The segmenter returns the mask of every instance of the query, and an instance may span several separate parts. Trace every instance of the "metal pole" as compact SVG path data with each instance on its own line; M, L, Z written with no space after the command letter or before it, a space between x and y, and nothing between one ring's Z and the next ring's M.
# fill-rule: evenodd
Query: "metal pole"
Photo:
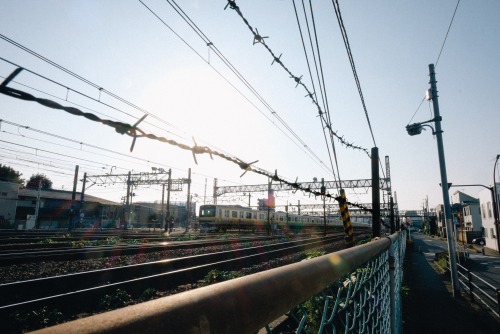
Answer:
M187 203L186 207L187 211L186 222L186 231L188 231L190 223L191 216L190 213L191 215L190 209L191 211L191 205L190 201L191 197L190 193L191 179L191 168L189 168L188 171L188 182L187 199Z
M165 185L163 182L162 187L162 194L161 207L160 224L159 228L162 229L164 223L166 227L166 225L167 223L164 216L164 201L165 189Z
M379 166L379 161L378 148L374 146L371 150L371 159L372 181L372 238L380 237L381 228L380 223L380 189Z
M396 230L395 224L394 211L394 205L393 198L391 195L389 199L390 213L390 226L391 234L394 234Z
M73 220L74 216L75 205L76 191L78 179L78 175L79 167L77 164L75 168L72 196L70 212L68 227L68 231L72 229Z
M127 210L124 223L124 229L126 230L128 227L128 223L130 216L130 184L131 184L130 180L131 176L131 172L129 170L128 174L127 183L126 205L126 210Z
M322 181L321 191L323 194L323 219L324 231L324 235L325 237L327 233L326 228L326 191L324 183L324 178L322 178L321 183Z
M42 180L40 177L37 194L37 198L35 210L35 229L38 229L39 227L38 220L41 197L41 190L42 184Z
M167 192L167 206L166 213L167 221L165 227L165 231L170 231L170 227L169 225L171 221L170 212L170 200L171 182L171 169L169 169L168 173Z
M500 211L498 204L499 204L498 193L496 182L496 176L495 174L497 163L500 157L500 155L497 155L496 158L493 171L493 175L494 185L493 183L494 195L493 205L494 207L494 217L495 221L494 224L496 228L497 246L499 254L500 252L500 224L499 209Z
M84 216L84 207L85 191L87 174L86 171L84 174L82 188L80 199L80 215L79 220L80 218L80 224L83 224Z
M451 279L453 294L454 297L458 297L460 293L460 289L457 271L455 248L455 241L453 238L453 231L450 202L449 197L447 176L444 152L441 124L441 117L439 111L438 97L437 90L434 67L434 64L429 64L429 70L431 89L435 120L436 135L439 159L442 189L443 202L444 208L446 228L447 239L450 263Z

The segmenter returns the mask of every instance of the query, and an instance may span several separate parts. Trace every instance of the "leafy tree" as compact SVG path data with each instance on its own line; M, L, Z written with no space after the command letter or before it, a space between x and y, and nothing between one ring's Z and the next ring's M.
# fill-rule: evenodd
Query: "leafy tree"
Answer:
M22 174L8 166L0 164L0 181L4 181L8 182L19 183L23 184L24 183L24 179L20 178Z
M34 189L38 189L40 181L41 183L41 189L43 190L52 189L52 182L46 175L38 173L39 174L33 175L32 175L26 184L26 188Z

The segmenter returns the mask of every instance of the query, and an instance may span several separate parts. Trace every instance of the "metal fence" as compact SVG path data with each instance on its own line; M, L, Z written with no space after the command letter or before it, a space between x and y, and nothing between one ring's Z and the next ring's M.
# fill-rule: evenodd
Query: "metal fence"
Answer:
M472 302L477 302L479 303L497 317L500 318L500 288L496 287L489 283L479 276L463 266L459 264L457 266L458 270L459 280L462 287L467 291Z
M162 298L40 330L39 333L193 333L385 333L402 333L400 289L403 273L402 267L406 243L405 233L401 232L358 246L278 268Z

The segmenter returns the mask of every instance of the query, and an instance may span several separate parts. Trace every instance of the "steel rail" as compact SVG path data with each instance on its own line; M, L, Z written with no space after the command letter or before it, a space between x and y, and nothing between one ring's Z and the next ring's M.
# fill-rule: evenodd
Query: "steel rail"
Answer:
M21 251L15 251L7 253L0 253L0 266L4 266L24 263L51 260L49 261L68 261L86 259L92 259L120 255L133 255L141 253L147 253L186 248L199 247L203 247L228 244L236 242L242 242L256 240L271 239L268 237L260 237L257 239L253 238L245 239L239 239L235 238L220 240L207 240L185 241L181 242L164 240L160 243L150 244L97 246L80 248L61 248L49 250Z
M299 304L322 291L326 287L365 264L374 257L387 250L396 237L383 238L358 246L308 260L201 288L81 319L37 331L38 334L79 333L136 333L140 332L155 333L241 333L255 333Z
M341 240L340 236L311 240L302 243L298 242L288 243L284 245L273 245L265 250L258 247L246 250L239 249L228 252L204 255L175 260L163 261L153 264L157 267L154 272L142 269L140 265L133 268L116 268L118 279L114 279L106 273L113 273L110 269L99 271L99 273L83 273L81 276L74 274L77 279L70 284L56 277L51 280L37 280L8 284L0 286L3 306L0 306L0 314L8 314L16 311L32 309L47 306L80 312L84 310L89 311L98 304L98 300L106 294L114 293L118 289L126 290L131 295L138 296L147 288L155 288L166 290L174 288L178 285L196 281L203 278L211 270L234 270L239 267L290 254L328 244L335 238ZM133 270L135 276L142 272L142 276L136 277L126 276L128 270ZM90 275L93 279L99 279L99 285L90 281ZM24 294L21 296L11 292L20 290ZM108 281L105 285L99 276L103 274L107 275L101 277ZM82 284L85 280L89 280L87 284ZM24 298L27 292L29 299ZM80 277L85 277L83 282ZM83 285L78 287L78 282ZM78 304L73 303L78 299ZM69 286L68 290L63 286Z

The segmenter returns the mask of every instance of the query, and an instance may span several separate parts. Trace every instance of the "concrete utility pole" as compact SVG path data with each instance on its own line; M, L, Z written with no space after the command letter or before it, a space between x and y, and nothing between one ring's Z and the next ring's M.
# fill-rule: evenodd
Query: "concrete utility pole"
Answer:
M437 88L435 76L434 64L430 64L429 67L430 82L431 88L431 98L433 102L435 128L435 132L437 143L439 159L441 179L443 202L444 207L446 228L450 265L452 289L453 289L453 296L456 297L460 295L460 289L457 270L455 247L455 241L453 237L453 230L451 210L449 195L449 191L444 153L444 149L441 124L441 117L439 111Z
M72 228L74 217L75 205L76 191L78 179L79 166L77 164L75 168L74 178L72 195L70 213L68 225L68 230L71 230Z
M380 188L379 165L379 156L377 147L373 147L371 150L371 160L372 182L372 238L381 237L380 210Z
M130 201L130 196L131 190L130 192L131 183L130 179L131 177L131 173L130 171L128 172L127 183L126 203L126 208L127 212L125 216L124 227L125 231L126 230L128 229L129 221L131 214Z
M497 243L498 252L500 253L500 223L499 210L500 212L499 205L499 200L495 174L497 163L500 157L500 155L497 155L496 158L493 171L493 181L494 181L493 185L494 195L493 193L494 198L493 202L494 208L494 218L495 220L494 225L496 229Z

